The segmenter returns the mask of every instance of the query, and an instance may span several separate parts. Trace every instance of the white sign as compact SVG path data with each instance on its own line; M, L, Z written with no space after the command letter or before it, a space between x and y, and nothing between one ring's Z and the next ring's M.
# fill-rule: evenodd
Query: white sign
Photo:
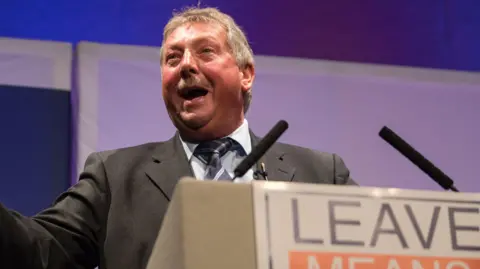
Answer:
M254 182L255 212L259 269L425 269L480 269L480 194L473 194L392 189L367 188L351 186L316 185L310 184L271 182Z

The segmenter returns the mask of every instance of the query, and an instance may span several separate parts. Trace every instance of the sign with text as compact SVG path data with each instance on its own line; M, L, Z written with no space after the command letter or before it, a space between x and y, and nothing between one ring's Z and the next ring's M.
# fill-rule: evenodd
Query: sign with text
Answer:
M355 187L272 182L255 182L254 187L256 228L259 269L436 269L480 269L480 194Z

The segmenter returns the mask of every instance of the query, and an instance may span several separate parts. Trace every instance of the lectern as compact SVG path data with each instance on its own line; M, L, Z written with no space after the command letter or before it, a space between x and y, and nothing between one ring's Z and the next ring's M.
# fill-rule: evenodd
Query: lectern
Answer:
M480 269L480 193L456 193L416 190L324 185L302 183L266 181L254 181L250 183L239 183L208 181L200 181L190 178L183 178L178 183L152 252L147 269L348 269L378 268L383 269Z

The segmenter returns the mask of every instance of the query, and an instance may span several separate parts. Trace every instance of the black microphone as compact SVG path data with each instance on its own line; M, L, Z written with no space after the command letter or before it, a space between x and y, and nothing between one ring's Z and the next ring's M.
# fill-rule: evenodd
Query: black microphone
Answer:
M285 131L288 127L288 123L284 120L280 120L267 134L258 144L245 159L243 159L241 163L235 168L234 173L234 179L238 177L242 177L265 153L278 139Z
M385 126L379 131L379 136L383 138L387 142L401 153L408 159L418 167L429 176L442 187L446 190L451 190L458 193L458 189L454 185L453 180L423 156L416 150L389 128Z

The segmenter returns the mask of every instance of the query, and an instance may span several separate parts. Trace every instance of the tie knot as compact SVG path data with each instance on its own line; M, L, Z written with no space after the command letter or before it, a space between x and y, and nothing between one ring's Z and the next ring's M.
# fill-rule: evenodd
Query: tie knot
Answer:
M228 137L220 139L213 140L200 143L195 149L193 154L203 162L208 165L211 161L212 157L220 158L228 152L228 151L238 149L243 149L240 144L239 144L234 140Z

